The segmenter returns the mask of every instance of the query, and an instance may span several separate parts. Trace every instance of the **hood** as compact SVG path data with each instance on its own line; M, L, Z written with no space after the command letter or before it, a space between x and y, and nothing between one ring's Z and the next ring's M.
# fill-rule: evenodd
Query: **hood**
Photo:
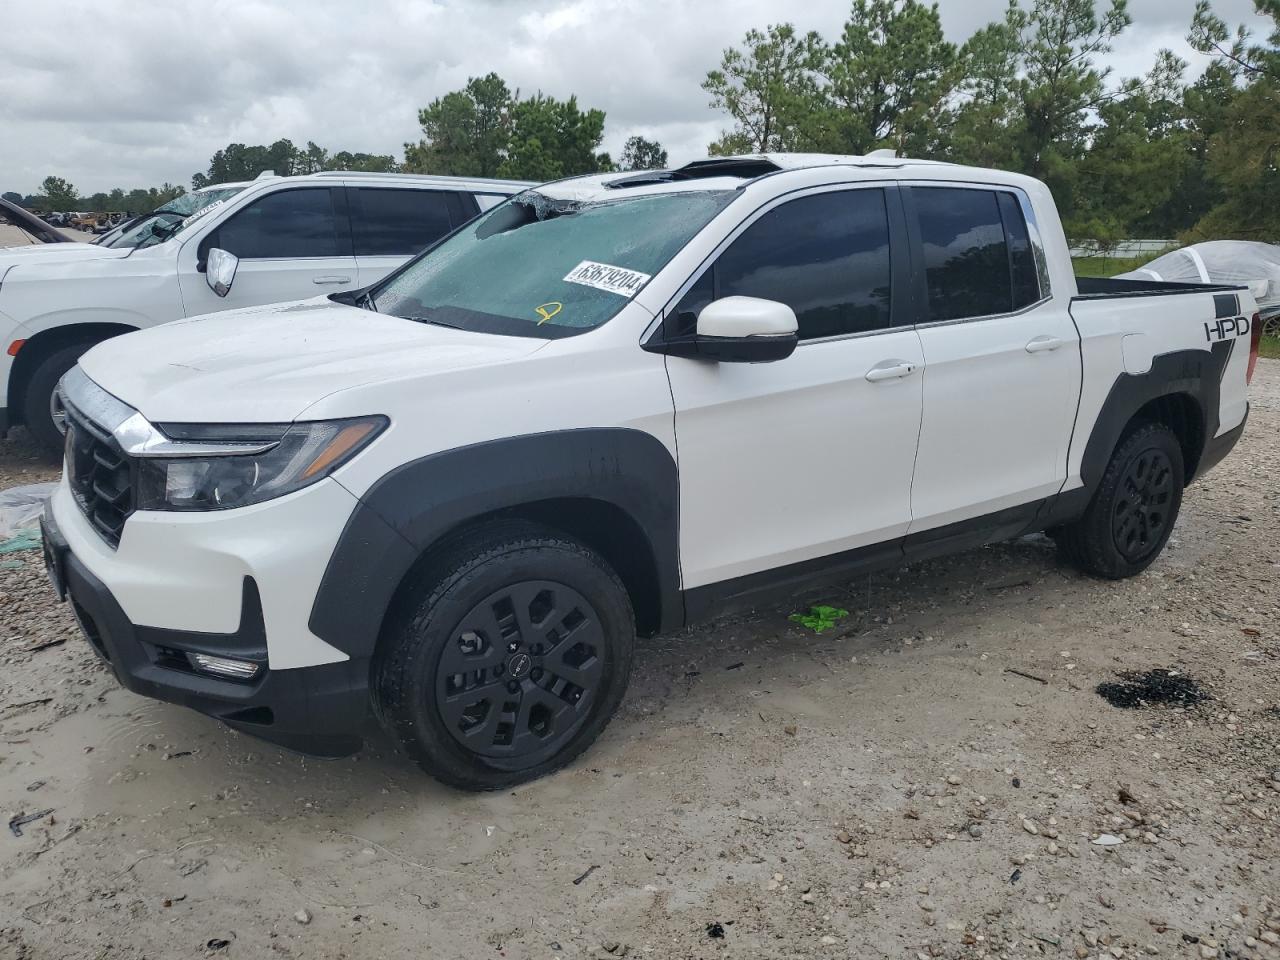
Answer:
M67 243L35 244L0 249L0 278L9 267L25 265L50 265L87 260L110 259L120 259L128 256L130 249L114 249L92 244L72 241Z
M460 331L384 315L320 299L233 311L166 324L103 342L81 357L80 365L92 380L154 422L221 423L290 422L323 397L371 382L449 372L507 361L534 353L549 341ZM352 410L351 416L381 411Z

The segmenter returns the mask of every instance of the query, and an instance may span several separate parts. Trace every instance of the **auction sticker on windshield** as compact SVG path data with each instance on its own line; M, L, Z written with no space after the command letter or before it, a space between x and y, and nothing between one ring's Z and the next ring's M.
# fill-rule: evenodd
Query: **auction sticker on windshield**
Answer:
M564 281L584 285L603 290L628 298L632 296L650 279L650 275L616 266L590 261L582 261L564 277Z

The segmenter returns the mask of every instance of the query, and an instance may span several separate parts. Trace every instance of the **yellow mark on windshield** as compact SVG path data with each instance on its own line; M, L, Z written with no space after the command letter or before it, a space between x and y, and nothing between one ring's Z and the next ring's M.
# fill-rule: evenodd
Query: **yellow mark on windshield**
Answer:
M555 301L536 306L535 311L541 318L538 323L539 326L548 321L557 315L562 311L563 307L562 303Z

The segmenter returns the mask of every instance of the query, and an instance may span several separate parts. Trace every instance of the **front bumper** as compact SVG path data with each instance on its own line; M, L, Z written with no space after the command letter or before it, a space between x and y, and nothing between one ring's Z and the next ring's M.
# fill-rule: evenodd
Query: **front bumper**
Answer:
M241 731L301 752L330 757L349 755L362 747L362 732L369 717L368 659L354 659L290 669L271 669L267 663L267 636L257 582L250 576L243 577L239 626L231 634L141 626L131 621L114 595L74 551L59 528L51 502L41 520L46 562L56 591L70 601L80 626L97 653L107 662L122 685L140 695L193 708ZM182 654L190 651L257 661L263 665L252 682L219 679L195 673Z

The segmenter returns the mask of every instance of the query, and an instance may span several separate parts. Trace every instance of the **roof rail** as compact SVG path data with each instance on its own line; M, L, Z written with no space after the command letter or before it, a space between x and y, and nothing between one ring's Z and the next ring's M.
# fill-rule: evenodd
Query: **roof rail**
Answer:
M467 176L440 174L396 172L376 172L352 170L331 170L299 175L324 178L351 177L364 177L442 182L447 183L463 181L486 184L513 186L532 186L534 181L525 181L479 176Z
M418 174L407 174L395 172L373 171L337 170L325 170L303 175L319 177L368 176L427 176Z

